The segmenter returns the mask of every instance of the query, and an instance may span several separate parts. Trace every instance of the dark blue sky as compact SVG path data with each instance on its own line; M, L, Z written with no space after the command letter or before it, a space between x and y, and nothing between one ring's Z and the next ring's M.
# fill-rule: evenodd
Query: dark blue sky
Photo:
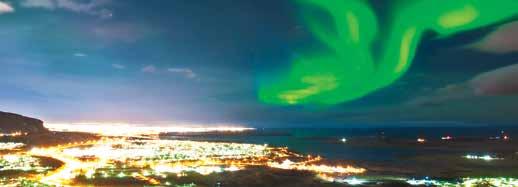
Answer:
M469 83L476 75L518 63L517 43L513 36L518 35L518 24L511 20L486 28L456 35L450 38L436 39L432 33L423 40L413 66L403 78L391 86L359 100L334 106L274 106L261 103L256 96L259 81L265 79L289 65L299 49L315 46L314 40L300 19L299 7L293 1L269 0L221 0L217 1L197 0L0 0L0 110L14 112L37 117L52 122L98 121L103 122L142 122L149 123L182 121L207 123L228 122L264 126L303 125L347 125L354 124L453 122L457 124L474 123L506 123L518 120L518 98L513 94L484 96L476 95ZM382 20L390 10L387 1L376 1L373 6Z

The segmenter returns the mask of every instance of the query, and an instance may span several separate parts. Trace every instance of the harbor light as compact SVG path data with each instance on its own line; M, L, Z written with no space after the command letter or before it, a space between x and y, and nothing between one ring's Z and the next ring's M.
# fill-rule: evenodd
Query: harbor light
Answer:
M444 136L440 138L443 140L452 140L453 138L454 137L447 135L449 136Z
M504 158L499 158L488 155L479 156L475 155L467 154L469 155L463 156L467 159L472 160L481 160L488 161L497 160L501 160Z

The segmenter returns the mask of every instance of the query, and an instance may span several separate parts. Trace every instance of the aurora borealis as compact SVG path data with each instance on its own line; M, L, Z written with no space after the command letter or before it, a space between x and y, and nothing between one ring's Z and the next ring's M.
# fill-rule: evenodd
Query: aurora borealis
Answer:
M510 0L491 1L487 0L432 1L384 0L268 0L216 1L108 0L0 0L0 110L23 114L54 123L139 124L232 124L276 127L283 126L326 124L330 126L413 121L419 122L442 121L458 123L499 122L506 123L518 120L515 104L518 100L514 65L518 62L516 1Z
M510 18L518 13L518 2L511 0L503 0L496 3L491 0L476 0L444 1L424 0L408 2L399 2L395 5L397 12L393 14L387 37L380 39L383 43L382 54L378 57L373 56L371 51L372 43L378 35L378 25L376 15L365 1L359 0L331 1L307 0L300 0L301 4L307 4L321 9L331 17L332 26L326 26L314 16L314 12L305 13L306 21L312 33L329 48L326 52L322 52L315 54L304 54L293 63L293 67L276 84L263 86L259 94L260 99L268 103L281 104L336 104L357 99L391 84L402 76L411 65L422 36L424 32L431 30L435 31L438 37L447 37L456 33L497 23Z

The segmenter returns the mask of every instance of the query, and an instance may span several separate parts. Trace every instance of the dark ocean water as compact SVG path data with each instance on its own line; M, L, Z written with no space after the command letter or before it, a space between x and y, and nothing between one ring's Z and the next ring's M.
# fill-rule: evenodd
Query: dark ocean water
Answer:
M404 139L414 140L418 137L424 137L428 139L439 139L443 136L448 135L455 137L476 138L487 138L491 136L499 136L503 130L509 137L518 137L518 127L491 127L402 127L380 128L275 128L257 129L256 133L245 135L220 136L216 135L210 136L203 136L202 140L227 141L244 143L265 144L273 146L286 146L297 152L314 155L319 155L331 159L338 159L364 161L391 161L399 158L416 154L416 150L405 148L380 148L353 146L339 142L343 138L349 140L357 138L370 138L374 139L383 136L387 138Z

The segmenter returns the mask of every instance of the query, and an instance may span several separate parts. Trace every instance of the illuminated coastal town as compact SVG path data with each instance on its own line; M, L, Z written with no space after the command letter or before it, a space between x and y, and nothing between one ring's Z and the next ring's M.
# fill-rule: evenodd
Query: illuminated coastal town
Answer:
M262 168L278 170L308 172L318 179L325 183L330 183L352 185L376 184L388 181L398 181L404 184L417 186L421 185L432 186L474 186L478 184L487 184L495 186L518 186L518 179L512 178L464 178L458 181L444 181L425 178L420 179L399 177L381 176L369 176L366 169L346 163L332 163L319 156L298 154L285 147L274 147L267 145L240 143L160 139L158 135L160 128L154 128L153 132L146 130L139 133L137 129L126 129L123 136L108 135L110 131L91 140L49 146L31 147L19 142L0 142L0 171L2 175L0 182L2 186L98 186L106 185L111 186L123 185L140 186L199 186L196 180L188 177L197 176L201 177L249 170L255 168ZM178 133L205 132L223 133L228 132L238 133L256 130L252 128L223 127L210 129L196 128L181 128ZM464 159L481 160L486 162L501 159L487 155L480 156L474 155L466 155ZM4 138L22 138L28 134L18 132L1 135ZM61 130L74 131L72 125ZM344 138L337 140L344 143Z
M321 164L322 158L309 155L301 155L291 152L286 148L276 148L263 145L232 143L167 140L156 139L154 134L139 134L140 137L127 136L121 137L102 137L98 140L94 140L83 142L71 142L66 144L47 147L24 149L24 144L8 142L0 144L0 148L9 152L0 156L1 171L20 171L32 173L18 175L14 178L2 178L2 185L9 186L29 185L28 184L57 186L78 185L87 185L101 181L106 181L114 178L120 180L135 181L143 185L174 185L174 178L185 176L193 173L201 175L208 175L213 173L232 172L245 169L249 167L267 167L288 170L298 170L312 172L328 180L365 172L365 169L348 166L333 166ZM182 132L219 131L241 131L249 129L234 129L230 128L212 129L202 129L194 128L182 130ZM59 167L45 166L41 164L41 158L53 159L62 162ZM23 136L23 134L18 133L5 136Z

